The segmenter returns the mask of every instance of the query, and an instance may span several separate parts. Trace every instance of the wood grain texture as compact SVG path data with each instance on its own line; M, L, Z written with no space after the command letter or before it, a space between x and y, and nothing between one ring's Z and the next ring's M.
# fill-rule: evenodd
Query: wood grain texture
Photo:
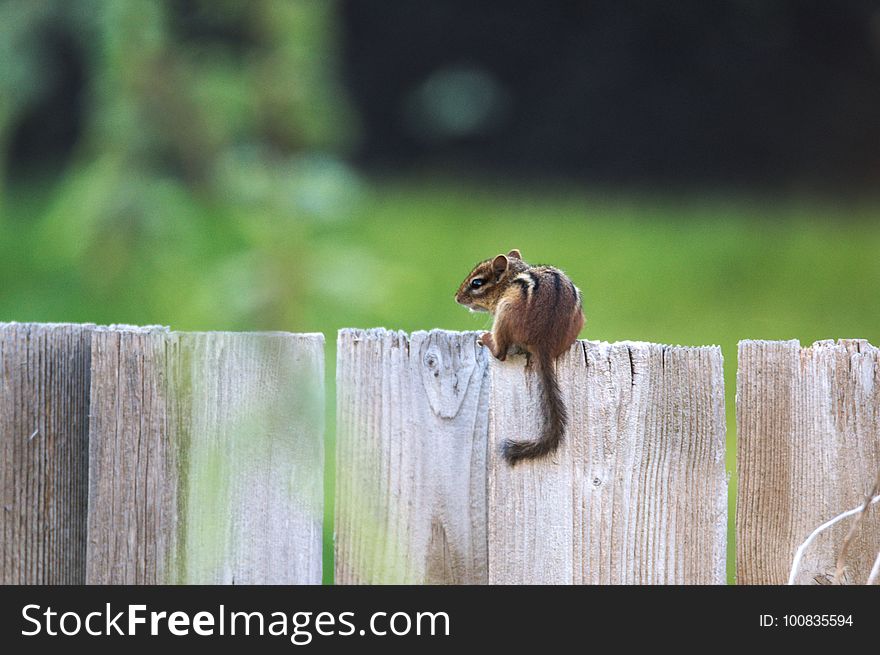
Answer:
M118 328L96 330L92 344L92 366L87 582L102 584L209 583L244 584L318 584L321 578L321 555L323 448L323 336L283 334L172 333L162 328Z
M374 330L340 330L338 339L335 574L337 584L422 583L445 584L484 584L487 580L486 503L486 456L489 394L486 350L476 345L476 333L417 332L412 335L378 329Z
M0 507L0 546L3 552L0 567L0 584L81 584L85 581L90 339L91 326L0 323Z
M880 352L864 340L819 341L804 349L799 342L742 341L739 345L737 388L738 461L737 534L737 582L741 584L781 584L787 581L796 549L821 523L860 504L874 483L880 463ZM838 552L851 523L847 520L821 534L806 552L797 582L802 584L829 583L833 578ZM864 582L880 546L880 524L875 507L850 546L846 578L847 582Z
M569 414L569 429L559 451L549 459L525 462L511 468L498 455L498 447L505 438L527 438L538 433L537 376L525 370L521 356L492 362L488 516L489 582L495 584L723 584L725 580L727 495L724 461L725 445L724 389L720 348L671 347L644 343L616 343L577 342L557 362L558 375Z

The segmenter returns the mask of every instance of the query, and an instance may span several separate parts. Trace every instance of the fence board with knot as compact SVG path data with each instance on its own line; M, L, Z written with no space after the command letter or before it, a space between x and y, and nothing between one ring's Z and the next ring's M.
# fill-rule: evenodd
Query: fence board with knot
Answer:
M488 581L486 495L489 388L487 355L472 333L417 332L412 335L382 330L342 330L338 338L336 497L335 527L336 543L336 583L457 583L484 584Z

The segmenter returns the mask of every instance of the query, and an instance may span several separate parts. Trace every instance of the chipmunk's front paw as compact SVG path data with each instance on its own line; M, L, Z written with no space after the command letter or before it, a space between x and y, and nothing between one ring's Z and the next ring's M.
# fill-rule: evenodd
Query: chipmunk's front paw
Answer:
M501 361L505 361L507 356L507 352L499 352L491 332L486 332L479 338L478 343L488 348L493 356Z
M491 332L484 332L477 340L478 345L485 346L491 349L493 348L494 344L492 337Z

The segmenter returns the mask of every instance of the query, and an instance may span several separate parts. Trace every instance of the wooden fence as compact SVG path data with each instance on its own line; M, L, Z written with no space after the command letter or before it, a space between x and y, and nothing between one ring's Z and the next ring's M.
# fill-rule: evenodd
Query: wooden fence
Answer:
M476 344L475 333L418 332L411 335L379 330L340 330L337 344L335 510L335 575L337 583L724 583L727 546L727 491L723 371L720 348L667 347L654 344L578 342L558 362L559 377L571 418L564 445L551 458L510 468L497 455L501 439L537 434L537 381L518 356L499 363ZM319 583L322 557L324 368L322 335L178 333L160 327L0 324L0 460L2 583ZM862 502L880 464L880 355L866 341L821 342L803 349L796 342L741 342L737 394L739 480L736 521L738 582L784 583L796 548L818 524ZM824 533L808 551L798 582L828 582L847 524ZM874 512L850 546L848 581L863 582L880 544L880 527Z
M323 335L178 333L159 328L0 324L0 411L2 515L2 583L320 583L321 577L323 446Z
M842 512L862 504L880 468L880 350L861 340L820 341L805 349L797 341L777 342L748 341L740 342L737 390L738 457L739 479L737 502L737 576L741 584L778 584L787 581L794 551L815 528ZM842 522L819 536L805 555L798 583L828 583L833 579L837 555L851 524ZM864 584L880 546L880 513L874 510L848 549L846 580Z
M724 464L725 436L721 356L718 348L671 348L649 344L601 344L579 341L559 362L559 375L573 425L562 448L552 459L510 467L497 457L497 446L505 436L537 433L535 376L524 374L523 358L490 362L485 349L476 345L476 333L418 332L412 336L380 330L343 330L338 341L337 399L336 580L342 583L723 583L725 578L727 492Z

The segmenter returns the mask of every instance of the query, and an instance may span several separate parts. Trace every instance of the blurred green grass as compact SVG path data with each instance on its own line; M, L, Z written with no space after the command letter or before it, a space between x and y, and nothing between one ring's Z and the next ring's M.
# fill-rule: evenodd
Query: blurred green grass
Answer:
M672 197L582 191L566 185L511 185L468 179L415 177L366 180L343 176L343 185L323 191L316 206L307 194L274 202L250 202L230 189L228 197L193 194L172 179L147 179L131 184L123 167L100 159L50 190L32 188L6 193L0 210L0 320L165 324L181 330L257 330L322 331L327 337L328 420L327 467L333 469L335 337L338 328L381 326L409 331L434 328L481 330L491 325L489 316L470 314L452 301L455 289L476 261L515 247L532 263L550 263L564 269L583 291L587 322L581 337L597 340L639 340L688 345L719 344L724 353L728 426L728 471L735 471L735 382L737 341L748 338L813 340L859 336L880 344L880 209L877 205L840 206L830 202L684 196ZM326 476L325 581L332 580L332 475ZM732 583L735 477L731 484L729 578Z

